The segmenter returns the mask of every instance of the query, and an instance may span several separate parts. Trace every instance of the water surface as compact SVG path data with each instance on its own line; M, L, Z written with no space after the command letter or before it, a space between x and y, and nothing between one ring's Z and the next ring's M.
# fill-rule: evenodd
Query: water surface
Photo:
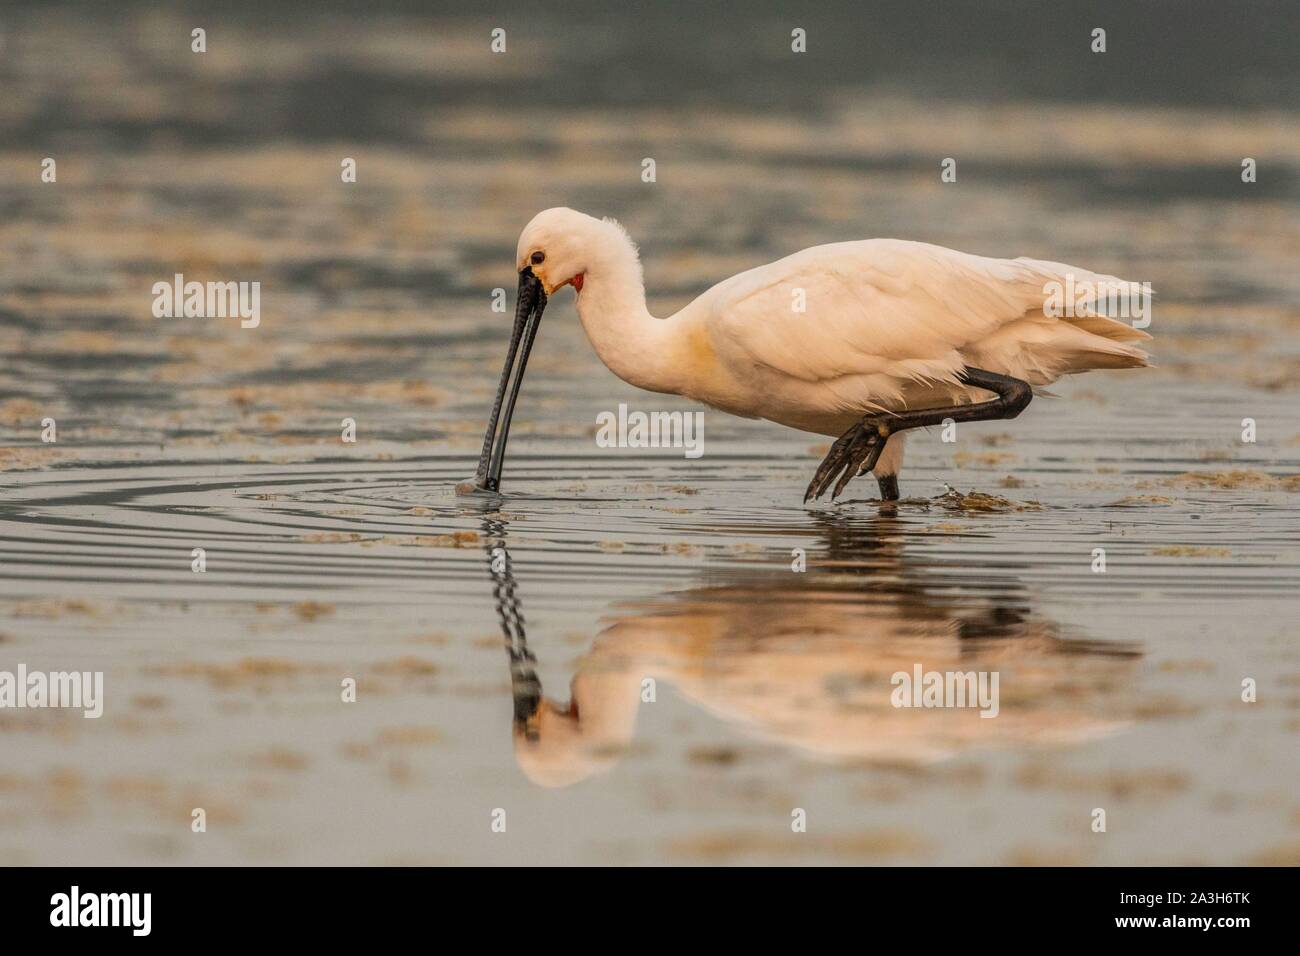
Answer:
M8 101L0 115L0 468L0 668L104 670L108 703L100 721L58 711L0 712L0 860L9 863L637 862L1140 863L1298 862L1299 560L1297 124L1283 64L1225 41L1218 95L1194 98L1161 71L1029 82L992 53L953 96L931 70L950 38L856 73L847 40L791 66L779 14L700 22L650 14L641 31L608 19L514 31L509 59L485 53L486 19L401 12L363 19L297 12L270 23L250 11L221 24L203 61L175 42L190 20L135 10L111 22L59 6L15 15L6 31ZM836 505L799 503L825 440L705 410L705 456L598 449L593 438L601 411L694 409L619 383L589 351L566 292L553 299L534 353L499 499L456 497L452 487L472 471L510 320L490 309L493 288L511 288L515 236L536 210L559 203L623 219L642 248L653 312L666 314L722 277L817 242L895 234L986 254L1054 258L1154 284L1156 369L1066 380L1017 420L913 437L897 506L881 507L867 479ZM188 279L261 281L263 322L152 318L150 286L179 272ZM1000 714L892 708L889 676L915 666L1000 673ZM47 154L59 157L58 184L39 184L32 173ZM883 13L864 34L913 36ZM1259 183L1240 183L1240 157L1259 158ZM958 157L958 183L940 184L939 159ZM358 183L338 181L343 156L358 159ZM190 833L192 808L208 811L208 833ZM640 181L643 157L657 158L658 182ZM57 443L40 441L43 418L57 420ZM1242 679L1258 682L1258 702L1241 702ZM357 443L340 441L343 418L356 420ZM1094 808L1107 810L1107 833L1091 832Z

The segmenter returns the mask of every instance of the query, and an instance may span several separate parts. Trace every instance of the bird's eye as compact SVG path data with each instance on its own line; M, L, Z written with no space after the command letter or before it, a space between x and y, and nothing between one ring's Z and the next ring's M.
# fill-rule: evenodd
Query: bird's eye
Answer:
M537 251L531 254L531 263L534 265L538 265L543 263L545 259L545 253L541 251Z

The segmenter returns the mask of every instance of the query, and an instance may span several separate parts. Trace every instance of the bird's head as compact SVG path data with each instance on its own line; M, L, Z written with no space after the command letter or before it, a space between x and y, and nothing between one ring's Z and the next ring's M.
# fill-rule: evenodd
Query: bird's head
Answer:
M632 738L641 701L642 671L612 666L606 669L578 671L571 683L569 703L564 707L540 695L540 685L535 706L521 713L517 706L513 737L516 762L533 783L549 788L569 786L610 769L625 755Z
M491 411L479 465L472 486L478 490L498 491L510 423L525 368L549 295L570 284L581 294L587 274L606 275L614 282L631 269L640 282L640 267L635 248L620 225L611 220L600 220L568 208L556 207L537 214L522 231L517 248L516 266L519 279L515 319L506 361Z
M586 275L592 269L599 271L611 254L625 246L628 240L618 224L610 220L601 220L565 207L554 207L538 214L524 227L518 242L516 267L521 276L527 270L536 278L548 296L567 285L571 285L581 293Z
M516 725L514 736L514 750L517 763L531 782L546 788L568 787L610 768L618 761L622 752L614 748L601 749L585 738L576 707L562 708L549 699L541 700L538 710L526 728Z

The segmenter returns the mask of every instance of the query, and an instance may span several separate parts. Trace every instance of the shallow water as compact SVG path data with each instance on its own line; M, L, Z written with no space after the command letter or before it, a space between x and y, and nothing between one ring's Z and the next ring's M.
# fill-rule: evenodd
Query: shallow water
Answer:
M220 44L197 66L164 39L183 22L143 15L111 25L30 13L6 35L15 96L5 108L0 183L0 438L0 668L104 670L107 704L99 721L60 711L0 711L0 861L36 863L608 862L1205 863L1299 862L1300 440L1295 385L1300 325L1297 122L1287 104L1189 105L1167 91L1079 109L1051 90L1008 100L996 75L959 100L872 81L790 80L818 109L729 85L703 92L661 63L660 95L611 113L517 101L523 76L540 92L576 83L562 30L500 67L478 54L478 22L299 20L292 31L236 22L237 51ZM502 497L456 497L452 487L472 472L510 318L490 311L491 289L509 285L515 235L535 209L558 203L621 217L641 244L655 313L668 313L721 277L816 242L891 233L985 253L1059 258L1155 285L1155 369L1069 379L1015 420L913 437L897 506L880 506L871 480L857 480L839 505L799 504L826 440L705 410L705 456L598 449L593 438L600 411L694 408L622 385L590 354L566 293L548 309L516 419ZM151 284L173 275L263 282L263 324L151 317ZM1000 713L892 708L890 674L924 668L1000 673ZM116 81L63 86L46 54L76 39L86 74ZM28 185L46 148L61 156L58 187ZM312 85L328 82L342 106L299 116ZM639 42L616 25L588 71ZM1254 190L1238 184L1237 163L1257 152L1267 173ZM940 186L935 156L959 156L959 183ZM359 183L338 184L339 157L359 154ZM639 182L642 156L659 156L659 182ZM46 143L30 139L43 103L50 116ZM208 811L208 833L190 833L192 808ZM340 442L341 419L356 419L358 442ZM40 442L44 417L57 419L58 442ZM1258 681L1258 702L1240 701L1245 677ZM346 27L362 38L330 60ZM340 701L343 679L357 680L357 703ZM1242 418L1255 419L1259 440L1242 442ZM1107 810L1107 833L1089 829L1096 807ZM790 832L794 809L807 812L807 833ZM205 548L207 571L191 571L192 548Z

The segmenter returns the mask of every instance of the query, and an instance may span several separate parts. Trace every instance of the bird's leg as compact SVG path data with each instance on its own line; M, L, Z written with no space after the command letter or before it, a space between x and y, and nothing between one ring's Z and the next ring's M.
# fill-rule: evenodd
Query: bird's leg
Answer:
M832 493L832 499L837 497L851 478L871 470L878 460L888 435L897 431L940 424L947 420L962 422L1015 418L1030 402L1033 393L1029 384L1021 380L980 369L967 367L958 378L963 383L995 393L997 397L991 401L946 407L877 414L864 417L835 442L807 488L804 500L820 498L835 477L840 476ZM889 501L897 498L896 475L880 479L882 498Z
M880 491L881 501L896 501L900 498L898 482L896 473L888 475L880 476L877 479Z

